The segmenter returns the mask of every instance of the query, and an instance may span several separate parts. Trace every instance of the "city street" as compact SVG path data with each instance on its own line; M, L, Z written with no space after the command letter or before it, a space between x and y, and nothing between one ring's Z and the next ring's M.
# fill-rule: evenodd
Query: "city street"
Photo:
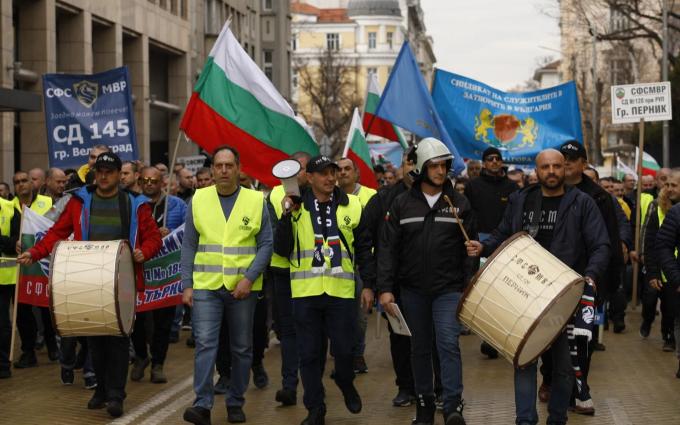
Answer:
M12 379L0 381L0 422L18 424L182 424L182 411L193 401L192 383L193 351L183 343L189 333L183 330L180 343L171 346L166 366L169 384L157 385L148 382L148 369L144 382L128 382L124 416L113 422L104 410L92 411L84 408L92 392L82 388L82 376L78 372L75 385L66 388L59 381L59 366L55 363L48 364L46 352L39 353L39 367L25 370L15 370ZM605 332L606 351L595 353L591 375L591 388L596 408L596 417L570 416L569 424L625 425L632 424L678 424L680 381L674 377L677 364L672 353L662 353L657 321L648 340L641 340L637 331L639 323L639 310L627 315L628 329L621 335ZM409 424L415 407L395 408L390 401L395 394L386 328L382 329L382 336L376 340L375 314L369 318L366 358L370 373L358 376L356 382L364 403L362 414L354 416L346 411L337 388L327 376L326 383L328 411L326 423L339 425L380 424ZM506 360L486 360L479 352L479 339L475 336L461 337L463 355L466 408L464 413L468 424L503 425L514 423L512 369ZM279 408L273 399L280 382L279 373L280 362L279 346L273 343L265 358L265 365L270 377L270 386L263 390L256 390L252 385L246 395L247 403L244 409L250 424L298 424L305 416L299 391L297 407ZM214 424L227 424L223 396L217 396L212 418ZM545 404L539 410L542 424L546 417ZM440 425L443 419L438 415L436 421ZM333 367L330 361L327 371Z

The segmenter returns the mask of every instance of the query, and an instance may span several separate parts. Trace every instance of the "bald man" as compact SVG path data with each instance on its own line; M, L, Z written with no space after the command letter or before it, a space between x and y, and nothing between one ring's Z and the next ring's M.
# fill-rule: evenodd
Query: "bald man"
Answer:
M605 271L609 262L610 248L609 239L603 219L595 203L589 196L572 186L565 185L565 158L558 150L550 149L541 152L536 158L536 171L539 183L511 194L501 223L485 242L473 241L466 243L468 255L488 257L506 240L519 231L527 231L539 244L581 275L585 276L587 282L594 287ZM557 337L548 352L552 359L552 389L548 407L549 416L547 423L566 423L574 381L569 344L566 331L562 331ZM515 368L515 384L516 423L534 424L538 422L538 414L536 408L537 384L537 364L533 363L522 369Z
M28 172L31 183L33 187L33 191L36 193L42 193L40 192L46 180L46 175L44 170L40 168L33 168Z
M655 179L653 176L649 175L643 175L641 179L642 190L645 192L652 194L654 196L656 196L655 191L656 186L655 185Z
M49 169L46 175L45 186L45 195L51 197L54 204L63 197L67 181L67 178L65 174L61 169L53 167Z

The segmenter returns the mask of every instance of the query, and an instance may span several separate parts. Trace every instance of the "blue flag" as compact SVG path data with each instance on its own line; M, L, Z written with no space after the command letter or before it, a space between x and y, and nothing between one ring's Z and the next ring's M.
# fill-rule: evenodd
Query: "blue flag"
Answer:
M460 174L465 168L464 162L438 115L429 91L408 43L404 42L391 73L376 110L375 115L411 132L421 137L433 137L442 141L448 148L454 156L453 169L456 175ZM370 132L367 127L366 132Z
M484 150L491 146L498 148L506 162L521 164L532 164L540 151L547 148L554 148L569 140L577 140L583 144L580 113L576 88L573 81L547 89L523 93L508 93L495 89L480 82L455 74L437 69L435 75L432 92L434 103L446 128L465 158L480 159Z

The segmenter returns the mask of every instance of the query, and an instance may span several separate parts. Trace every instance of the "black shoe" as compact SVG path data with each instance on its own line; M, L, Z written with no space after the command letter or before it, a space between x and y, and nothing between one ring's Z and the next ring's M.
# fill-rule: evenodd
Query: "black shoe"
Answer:
M293 406L297 404L297 400L296 391L291 389L284 389L286 388L276 391L275 401L279 402L284 406Z
M211 411L202 407L195 406L197 407L190 407L186 408L183 415L183 419L187 422L192 423L196 425L211 425Z
M639 333L642 338L648 338L649 335L651 330L652 323L645 321L643 321L640 327Z
M227 421L230 423L242 423L246 422L246 418L245 414L240 406L227 406Z
M11 377L12 376L11 371L10 369L0 369L0 379L6 379Z
M350 384L350 386L342 390L343 395L345 404L347 408L351 413L356 414L360 413L362 409L362 401L354 385Z
M253 382L257 389L263 389L268 386L269 382L269 378L263 365L261 364L252 366L253 378Z
M169 336L168 342L171 344L178 343L179 339L179 332L171 332Z
M358 356L356 357L355 357L353 362L354 368L354 372L357 374L364 374L368 372L367 364L366 364L364 356Z
M144 378L145 369L149 366L150 362L150 358L144 358L146 359L136 358L135 360L132 369L130 373L130 380L135 381L139 381Z
M621 320L614 321L614 324L613 329L614 333L621 333L625 330L626 326L624 321L622 320Z
M96 376L89 376L84 378L84 388L89 389L93 389L97 388L98 384L97 381Z
M26 352L22 353L20 359L13 364L14 368L21 369L26 368L37 367L37 359L34 351L29 351L31 352Z
M593 346L594 351L606 351L606 347L604 344L597 342L595 342L595 343Z
M482 342L480 349L481 353L485 355L490 359L497 359L498 357L498 351L489 344L485 342Z
M123 407L123 403L121 400L113 399L115 400L110 400L107 402L107 406L106 410L109 415L115 418L122 416L124 412Z
M74 371L71 369L67 369L63 367L61 369L61 381L63 385L72 385L74 382Z
M214 389L214 393L219 395L226 394L228 390L228 388L230 384L230 377L228 376L220 376L217 383L215 384Z
M308 411L308 415L301 423L301 425L325 425L325 421L326 407L324 403L319 407Z
M196 344L195 345L195 340L193 336L189 336L186 341L187 348L188 347L195 348Z
M410 391L402 389L400 389L397 395L392 401L393 406L398 407L404 407L409 406L413 403L415 399L415 395Z
M674 352L676 347L675 342L675 341L668 339L669 340L664 340L664 342L662 347L662 351L665 352Z
M454 411L448 412L443 412L444 422L445 425L466 425L465 421L462 414L464 405L464 403L461 399Z
M88 400L87 408L91 410L100 409L104 408L106 406L106 402L105 397L102 396L96 393L95 393L89 401Z
M418 395L416 402L416 418L412 421L412 425L433 425L436 408L434 402L434 396Z

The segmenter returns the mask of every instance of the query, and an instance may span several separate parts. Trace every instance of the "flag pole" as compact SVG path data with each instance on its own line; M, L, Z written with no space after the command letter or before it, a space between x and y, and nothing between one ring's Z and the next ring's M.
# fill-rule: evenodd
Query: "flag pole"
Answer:
M642 157L644 150L644 139L645 135L644 124L645 123L644 118L641 118L639 125L639 143L637 159L636 163L638 179L636 199L635 214L636 219L634 248L638 255L638 261L633 262L632 310L636 310L638 298L637 292L638 284L639 260L641 256L640 249L640 237L642 225L641 220L643 219L641 216L641 204L642 186L641 182L643 165Z
M11 366L14 358L14 348L16 337L16 331L17 327L16 323L17 319L18 303L19 288L20 284L21 266L18 262L16 268L16 277L14 298L13 303L11 339L10 338L9 357L9 362ZM23 211L20 225L19 240L20 242L23 233L24 217ZM13 259L16 261L16 258Z
M178 149L181 140L181 136L184 134L182 129L179 129L175 145L174 147L172 159L170 167L170 174L168 184L165 189L164 211L163 216L162 226L166 228L167 216L167 211L169 202L169 198L170 190L174 181L175 174L174 169L177 157Z

